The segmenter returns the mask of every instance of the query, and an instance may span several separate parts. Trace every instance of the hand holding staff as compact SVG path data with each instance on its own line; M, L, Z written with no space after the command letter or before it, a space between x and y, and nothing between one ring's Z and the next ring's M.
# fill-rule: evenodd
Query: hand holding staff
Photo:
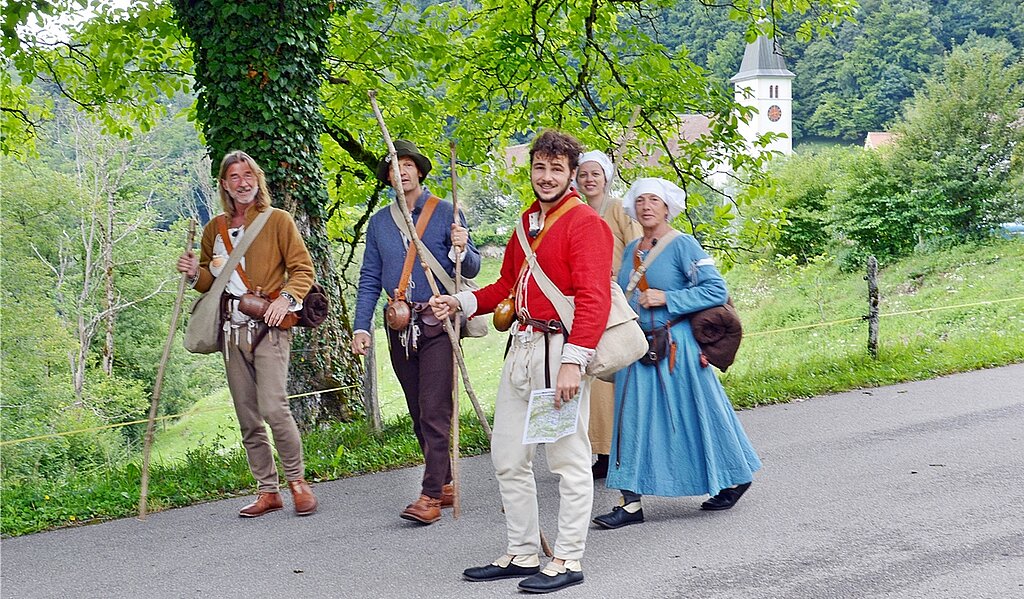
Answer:
M459 339L449 319L443 319L442 324L449 337L457 364L461 372L465 386L486 435L491 438L491 428L471 386L468 373L459 343ZM396 186L397 202L405 220L420 258L420 262L426 273L426 277L434 296L440 295L440 291L434 278L423 258L429 251L416 233L415 226L408 208L404 192L400 186ZM400 179L401 175L399 169L397 152L376 100L376 93L373 89L368 92L371 104L388 148L393 176Z

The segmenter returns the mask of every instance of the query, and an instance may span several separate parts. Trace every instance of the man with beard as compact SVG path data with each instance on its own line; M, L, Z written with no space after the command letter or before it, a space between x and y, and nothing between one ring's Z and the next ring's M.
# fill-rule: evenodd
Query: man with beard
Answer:
M442 508L454 506L454 492L449 451L452 412L453 360L451 343L440 322L436 321L426 303L431 295L431 289L409 237L399 228L397 212L389 205L376 212L369 221L358 289L352 350L357 355L365 355L370 347L374 310L383 289L394 303L406 303L409 317L400 323L390 319L387 330L391 362L404 393L416 436L424 456L425 465L419 497L401 512L400 517L426 526L440 520ZM400 179L396 181L388 154L380 160L376 173L378 180L403 191L407 206L424 245L450 277L454 277L457 252L462 252L462 275L472 278L480 271L480 254L471 241L463 217L459 215L460 225L454 224L453 205L434 196L423 184L433 165L411 141L398 139L395 143Z
M277 450L292 496L296 514L302 516L313 514L319 504L305 478L301 436L290 410L286 389L292 337L289 313L298 311L314 280L314 269L310 255L290 213L272 207L264 172L252 157L242 151L232 151L223 157L218 176L218 193L224 213L213 218L203 229L200 258L190 250L179 258L176 269L190 277L193 289L206 293L221 272L235 244L240 243L260 215L270 210L265 224L230 277L225 292L223 321L223 353L228 385L239 423L250 471L258 483L258 499L238 511L241 517L255 518L283 508L273 450ZM245 294L261 289L273 299L262 318L254 318L241 312L239 300ZM270 425L274 442L273 449L264 424Z
M537 200L520 216L538 266L564 295L575 297L575 316L568 336L555 308L539 286L515 232L507 244L499 280L479 290L435 297L430 302L439 320L461 309L470 316L492 312L504 301L513 301L516 318L496 398L491 454L506 516L508 542L506 554L488 565L466 569L463 577L474 582L528 576L518 584L521 590L540 594L583 583L582 560L592 505L591 447L587 432L590 378L583 375L607 323L609 313L612 235L607 224L571 187L581 150L580 142L565 133L549 130L537 137L530 150L531 183ZM532 465L536 444L523 444L525 422L532 391L553 387L555 410L578 397L579 413L576 432L545 445L549 470L560 477L559 529L552 560L542 571L539 566L540 535L536 486Z

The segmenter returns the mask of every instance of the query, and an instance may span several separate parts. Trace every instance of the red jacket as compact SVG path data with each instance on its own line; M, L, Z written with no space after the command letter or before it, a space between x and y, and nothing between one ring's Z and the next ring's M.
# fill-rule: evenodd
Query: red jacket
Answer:
M574 322L568 343L590 349L595 348L606 327L610 308L610 294L613 238L608 225L590 206L581 203L563 214L546 234L536 251L539 265L557 287L567 296L575 296ZM499 302L509 297L526 256L514 231L507 244L499 279L494 283L475 292L478 315L493 312ZM531 318L543 320L559 319L557 312L538 286L534 278L530 275L525 293L527 300L525 307ZM536 200L521 216L525 230L529 231L529 215L540 210L540 203ZM549 213L554 211L563 201L578 202L578 196L573 191L552 208ZM523 306L517 305L517 313Z

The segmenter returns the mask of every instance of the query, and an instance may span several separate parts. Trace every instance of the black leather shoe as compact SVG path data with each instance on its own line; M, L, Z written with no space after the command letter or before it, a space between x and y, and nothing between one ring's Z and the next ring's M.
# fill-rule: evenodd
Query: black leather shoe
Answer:
M597 480L606 478L609 466L609 455L605 454L597 454L597 460L592 466L592 476L594 480Z
M463 573L464 579L478 582L528 576L537 574L540 570L539 566L526 567L510 563L505 568L494 564L488 564L484 566L468 568Z
M584 582L584 576L582 571L575 571L567 570L561 573L553 575L549 575L543 572L538 573L523 580L517 585L519 589L526 592L542 594L557 591L564 588L580 584Z
M737 486L721 490L720 493L701 504L701 510L716 511L726 510L732 508L749 488L753 483L749 482Z
M620 506L615 506L611 512L594 518L592 522L606 529L616 529L627 525L645 522L642 508L634 513L630 513Z

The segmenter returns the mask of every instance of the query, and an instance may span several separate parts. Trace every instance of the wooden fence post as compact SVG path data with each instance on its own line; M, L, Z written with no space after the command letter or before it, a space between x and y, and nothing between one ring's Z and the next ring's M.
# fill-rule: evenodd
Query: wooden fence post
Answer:
M363 403L373 431L377 433L382 432L382 419L378 395L377 382L377 368L375 354L375 327L370 326L370 344L364 359L365 373L363 384Z
M878 353L879 304L879 295L877 278L878 264L874 255L868 257L867 266L867 275L864 277L868 284L868 300L869 306L868 315L865 317L868 322L868 350L872 358L877 359Z

